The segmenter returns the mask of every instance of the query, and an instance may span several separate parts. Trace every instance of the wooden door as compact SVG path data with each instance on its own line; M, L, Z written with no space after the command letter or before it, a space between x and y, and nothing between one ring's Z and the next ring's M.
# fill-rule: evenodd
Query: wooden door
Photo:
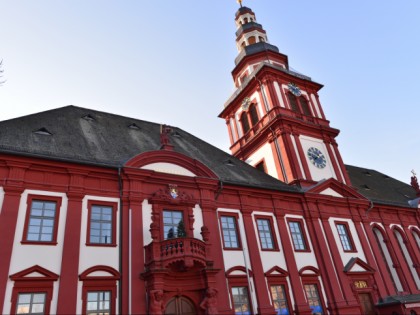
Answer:
M165 311L165 315L196 315L197 313L195 307L192 302L188 299L184 297L180 296L182 297L175 297L173 298L167 303Z
M367 315L375 315L375 312L373 302L370 294L368 293L360 293L358 294L360 303L362 310L362 314Z

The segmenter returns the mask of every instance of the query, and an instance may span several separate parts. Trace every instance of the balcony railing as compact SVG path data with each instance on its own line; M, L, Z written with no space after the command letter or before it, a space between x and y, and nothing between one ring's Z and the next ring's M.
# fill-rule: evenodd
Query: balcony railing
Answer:
M159 241L154 241L145 247L146 261L146 267L150 269L157 268L166 268L171 264L177 262L183 262L185 267L191 267L194 265L194 261L198 262L203 265L206 265L207 261L208 247L209 245L199 239L191 238L175 238L157 242Z
M275 107L268 112L265 116L260 119L258 123L253 126L247 133L234 143L231 147L232 152L237 152L241 148L256 135L266 126L270 124L274 121L278 119L296 119L309 124L318 125L326 127L329 127L329 121L327 120L311 116L304 115L300 113L294 112L288 109L283 108L279 107Z

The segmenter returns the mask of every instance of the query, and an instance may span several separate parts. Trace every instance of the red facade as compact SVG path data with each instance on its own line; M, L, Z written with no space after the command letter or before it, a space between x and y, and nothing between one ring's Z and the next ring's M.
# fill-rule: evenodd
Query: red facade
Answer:
M418 211L418 190L375 171L344 165L335 138L340 131L329 126L317 93L322 86L307 77L289 70L288 58L267 42L266 34L250 8L242 7L236 13L238 57L232 75L238 90L227 102L220 116L226 120L231 141L231 156L178 129L72 106L0 123L0 128L6 131L0 138L0 309L4 313L87 314L91 313L154 314L420 314L420 233ZM33 132L43 127L50 135Z

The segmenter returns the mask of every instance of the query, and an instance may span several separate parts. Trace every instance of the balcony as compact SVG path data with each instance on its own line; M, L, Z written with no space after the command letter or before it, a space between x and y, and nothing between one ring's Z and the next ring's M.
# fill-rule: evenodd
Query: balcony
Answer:
M324 128L330 128L329 121L321 118L310 116L304 115L300 113L295 112L288 109L279 107L275 107L270 110L267 114L260 119L258 123L253 126L249 131L233 144L230 148L234 154L240 150L248 144L257 135L268 126L272 125L276 122L281 120L286 121L301 121L303 124L317 128L319 127Z
M175 238L158 242L160 241L153 241L145 247L145 265L148 270L165 268L182 270L194 268L194 266L203 268L212 264L213 263L209 260L209 244L206 243L198 239L192 238Z

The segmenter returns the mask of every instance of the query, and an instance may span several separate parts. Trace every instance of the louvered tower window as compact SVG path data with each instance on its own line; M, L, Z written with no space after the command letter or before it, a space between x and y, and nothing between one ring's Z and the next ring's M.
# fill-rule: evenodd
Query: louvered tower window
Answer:
M309 104L307 100L304 96L300 96L299 99L300 104L304 115L311 116L311 112L309 106Z
M291 109L293 109L291 110L298 113L300 112L296 97L292 94L291 93L287 93L287 95Z
M251 121L252 126L254 126L258 123L259 119L257 111L257 108L255 104L252 104L249 109L249 110Z
M241 121L242 128L244 135L250 130L250 127L247 115L244 111L244 114L243 112L240 119Z

